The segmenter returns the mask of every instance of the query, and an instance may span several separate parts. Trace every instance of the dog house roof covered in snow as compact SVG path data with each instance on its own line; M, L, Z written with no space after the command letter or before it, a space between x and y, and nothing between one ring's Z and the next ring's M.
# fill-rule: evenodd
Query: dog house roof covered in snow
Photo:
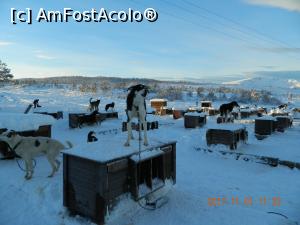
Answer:
M32 114L12 113L0 113L0 128L6 128L10 130L20 131L33 130L38 130L40 126L48 125L52 125L55 121L55 120L52 116L37 114Z
M150 102L167 102L167 99L151 99Z

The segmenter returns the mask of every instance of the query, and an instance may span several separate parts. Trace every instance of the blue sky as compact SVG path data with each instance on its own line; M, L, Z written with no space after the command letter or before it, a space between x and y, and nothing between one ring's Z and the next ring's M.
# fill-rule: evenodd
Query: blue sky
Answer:
M0 0L0 59L8 64L16 78L77 75L92 76L102 75L107 76L158 78L176 79L247 75L259 71L291 71L300 70L300 0L294 0L152 0L104 0L100 1L96 0L46 0ZM81 11L104 7L108 10L125 10L129 8L142 11L146 8L151 7L159 13L159 19L153 23L146 22L138 23L39 23L35 22L31 25L23 24L13 25L10 21L10 8L22 10L30 7L35 15L41 7L47 10L61 10L66 7Z

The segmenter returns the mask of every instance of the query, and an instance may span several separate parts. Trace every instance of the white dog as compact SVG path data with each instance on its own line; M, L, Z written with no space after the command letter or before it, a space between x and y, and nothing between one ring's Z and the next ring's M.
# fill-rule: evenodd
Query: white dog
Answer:
M19 156L25 161L26 171L25 179L31 179L33 174L33 165L32 160L33 162L34 157L40 154L45 154L52 168L52 171L49 177L52 177L57 170L59 169L60 163L56 158L61 150L66 149L64 145L58 141L47 137L24 137L19 135L15 132L8 132L8 133L0 135L0 140L5 142L9 145L9 149ZM72 149L72 144L67 141L68 147Z

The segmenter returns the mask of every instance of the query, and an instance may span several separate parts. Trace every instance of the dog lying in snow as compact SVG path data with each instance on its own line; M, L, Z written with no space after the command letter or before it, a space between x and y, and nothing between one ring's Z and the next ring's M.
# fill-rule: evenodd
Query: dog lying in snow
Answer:
M19 135L15 132L11 131L12 132L7 132L0 135L0 140L6 142L9 146L9 150L14 152L14 153L22 158L25 162L26 172L25 179L31 179L33 174L33 165L32 160L33 162L34 157L40 154L45 154L52 168L52 173L47 177L52 177L56 171L58 171L60 164L60 162L56 159L61 150L67 149L63 144L56 140L46 137L24 137ZM67 142L68 148L72 148L72 144L68 141Z
M91 131L88 133L87 142L94 142L98 141L98 140L95 135L97 134L93 131Z

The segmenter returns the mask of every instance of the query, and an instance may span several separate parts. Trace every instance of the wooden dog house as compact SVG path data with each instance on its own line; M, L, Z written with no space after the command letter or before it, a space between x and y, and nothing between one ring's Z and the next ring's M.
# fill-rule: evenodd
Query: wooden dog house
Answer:
M63 112L62 111L58 111L54 113L42 112L33 112L36 114L49 115L58 120L59 119L63 119Z
M249 109L241 109L239 113L240 113L240 118L243 119L247 118L251 116L251 110Z
M186 112L186 110L178 108L173 108L173 119L178 119L183 117Z
M248 138L248 133L245 127L244 127L240 125L232 124L233 125L226 124L222 124L215 128L211 128L207 130L206 135L206 139L208 147L209 146L213 144L223 144L229 146L232 150L237 148L237 144L241 141L246 142Z
M212 102L210 101L201 101L200 104L201 108L212 108Z
M255 119L255 134L258 135L270 135L275 131L277 127L277 123L276 118L269 116L264 116Z
M159 110L163 107L167 106L167 100L165 99L151 99L150 102L151 107L157 109L155 110Z
M80 122L80 117L82 117L89 114L81 113L69 113L69 127L72 128L78 128L80 125L79 120ZM118 112L99 112L96 116L96 121L101 123L103 121L107 119L119 118L118 117Z
M184 124L185 128L193 128L200 127L206 124L206 114L204 113L198 113L194 112L192 113L186 113L184 116Z
M170 108L167 107L167 100L165 99L151 99L150 102L151 107L155 109L155 114L160 115L169 115L170 113Z
M209 108L206 110L209 116L214 116L220 113L219 110L220 109L211 108Z
M169 108L165 106L163 107L161 107L159 111L158 109L155 114L163 116L166 115L172 115L173 113L173 109L171 108Z
M241 108L239 112L237 112L235 111L234 113L236 120L239 116L241 119L245 119L250 117L251 116L256 116L258 113L260 111L254 108L242 108L242 110Z
M118 119L118 112L100 112L99 114L105 119Z
M278 116L276 117L277 123L277 128L285 129L291 127L293 122L293 121L292 117L288 116Z
M138 200L150 194L165 185L166 180L171 180L175 185L176 179L176 142L171 142L163 144L156 144L138 154L138 152L132 148L126 148L116 141L105 146L97 144L89 144L82 148L72 149L72 151L65 151L63 155L63 203L73 215L80 215L91 219L92 222L99 224L104 224L106 215L113 210L122 195L126 195L130 194L134 200Z

